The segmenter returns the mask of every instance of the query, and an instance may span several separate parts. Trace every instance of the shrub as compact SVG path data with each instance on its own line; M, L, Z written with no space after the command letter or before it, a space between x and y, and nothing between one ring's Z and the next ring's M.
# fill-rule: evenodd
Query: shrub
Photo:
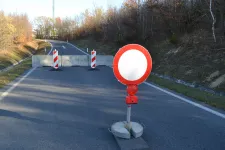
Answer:
M178 43L178 39L176 35L174 34L169 38L169 42L173 44L177 44Z

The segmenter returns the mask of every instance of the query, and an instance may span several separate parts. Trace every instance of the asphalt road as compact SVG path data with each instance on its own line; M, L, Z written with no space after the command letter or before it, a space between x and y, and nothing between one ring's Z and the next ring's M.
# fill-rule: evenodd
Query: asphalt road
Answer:
M62 71L50 71L50 67L37 68L26 78L0 102L0 150L6 149L27 150L33 149L44 150L118 150L120 149L115 139L107 129L115 122L125 120L126 114L125 96L126 96L125 86L120 84L116 79L111 68L107 67L101 66L98 71L90 71L88 67L74 67L62 68ZM149 146L149 150L225 150L225 119L217 116L199 108L189 104L151 87L145 84L140 84L138 95L140 104L132 106L132 115L131 120L144 124L145 128L142 138L146 141ZM69 44L51 41L54 49L59 50L59 54L70 55L80 55L84 54ZM11 86L11 84L0 91L3 92ZM16 83L19 79L11 83Z

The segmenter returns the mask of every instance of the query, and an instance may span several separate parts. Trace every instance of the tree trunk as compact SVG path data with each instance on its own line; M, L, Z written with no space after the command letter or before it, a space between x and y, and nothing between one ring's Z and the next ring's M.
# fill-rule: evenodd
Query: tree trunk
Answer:
M212 0L210 0L210 11L212 18L213 21L212 26L212 35L213 33L214 42L216 42L215 29L216 18L215 18L213 13L212 10Z

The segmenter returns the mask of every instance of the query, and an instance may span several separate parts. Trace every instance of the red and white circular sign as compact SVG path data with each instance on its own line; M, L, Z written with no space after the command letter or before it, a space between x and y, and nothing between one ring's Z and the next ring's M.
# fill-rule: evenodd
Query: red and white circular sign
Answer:
M123 46L116 54L113 61L113 70L116 77L122 84L129 85L133 84L137 85L140 84L146 80L150 74L152 69L152 59L150 54L147 49L146 50L143 46L136 44L130 44Z

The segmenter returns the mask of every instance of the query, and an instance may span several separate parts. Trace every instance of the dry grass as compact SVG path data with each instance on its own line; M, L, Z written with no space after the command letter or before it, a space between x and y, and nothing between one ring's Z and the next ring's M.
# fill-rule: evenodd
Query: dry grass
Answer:
M22 74L28 69L32 67L31 62L31 58L27 60L16 66L12 69L8 71L1 73L0 74L0 88L4 87L6 85Z
M220 96L214 95L210 93L205 92L195 88L187 87L187 86L176 83L173 82L165 79L163 79L153 75L150 75L148 79L148 81L150 81L156 84L169 89L175 91L191 98L195 99L199 101L215 107L225 110L225 98L224 96Z
M25 44L15 45L14 46L7 50L1 50L0 53L0 69L2 69L14 64L25 58L30 56L32 54L36 54L34 53L40 52L40 50L44 47L42 46L49 47L50 47L50 44L46 43L42 41L36 40L29 42ZM45 43L45 45L42 44Z
M5 54L6 55L1 55L3 52L0 53L0 60L5 63L3 64L1 63L4 67L12 64L12 62L18 61L31 54L31 52L34 54L44 54L44 50L45 48L50 49L51 45L50 44L43 41L36 41L29 43L26 45L27 47L23 49L20 50L22 51L16 51L12 50L3 53ZM6 85L22 74L28 69L32 67L32 63L31 58L30 58L17 65L11 69L5 72L0 73L0 88L4 87ZM17 53L20 52L20 54ZM4 61L3 59L4 57Z
M169 43L165 44L165 42L159 43L159 47L154 47L153 50L157 52L157 57L154 57L156 64L153 65L157 66L153 68L154 72L161 74L168 75L180 79L190 82L194 82L198 84L203 85L207 87L211 87L219 91L225 91L225 81L224 77L225 71L225 52L221 50L213 50L213 47L218 46L223 46L223 43L217 43L211 42L207 32L201 30L188 35L184 35L180 40L179 47L171 48ZM217 76L211 76L217 71Z

